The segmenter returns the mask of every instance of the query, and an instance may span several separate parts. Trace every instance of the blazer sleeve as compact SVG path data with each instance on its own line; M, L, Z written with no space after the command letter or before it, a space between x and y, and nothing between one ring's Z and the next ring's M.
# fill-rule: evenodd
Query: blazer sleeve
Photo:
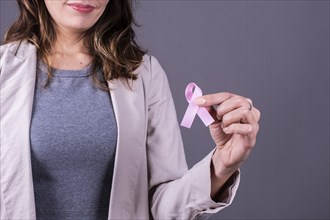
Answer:
M147 96L148 114L147 147L149 186L149 195L151 215L155 219L206 219L211 215L230 205L236 193L240 180L239 172L233 175L232 181L215 200L210 199L211 185L211 179L210 168L213 151L188 171L180 130L177 119L173 100L167 78L164 71L158 62L154 57L150 57L150 70L151 74L148 87Z

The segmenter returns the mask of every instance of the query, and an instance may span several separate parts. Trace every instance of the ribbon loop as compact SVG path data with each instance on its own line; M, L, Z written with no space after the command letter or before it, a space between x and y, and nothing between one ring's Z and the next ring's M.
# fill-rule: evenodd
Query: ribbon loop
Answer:
M186 101L187 100L189 104L186 111L182 121L181 126L188 128L190 128L196 115L196 114L200 117L203 122L205 126L209 126L210 124L214 122L214 120L210 114L205 107L201 107L195 104L194 105L194 100L199 97L202 96L202 91L195 83L191 82L187 86L185 90Z

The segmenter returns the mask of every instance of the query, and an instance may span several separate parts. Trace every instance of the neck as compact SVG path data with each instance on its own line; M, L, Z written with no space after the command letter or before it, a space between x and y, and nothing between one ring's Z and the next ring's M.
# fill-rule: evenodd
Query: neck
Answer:
M52 67L63 69L71 70L80 69L85 67L89 65L92 61L92 57L88 49L84 44L84 39L81 33L77 33L61 31L58 31L57 40L54 44L52 48L52 54L48 58Z
M79 53L83 53L88 54L89 52L88 48L84 45L84 38L82 37L82 33L72 32L61 30L59 30L57 36L57 40L55 44L52 49L53 54L70 55L74 55Z

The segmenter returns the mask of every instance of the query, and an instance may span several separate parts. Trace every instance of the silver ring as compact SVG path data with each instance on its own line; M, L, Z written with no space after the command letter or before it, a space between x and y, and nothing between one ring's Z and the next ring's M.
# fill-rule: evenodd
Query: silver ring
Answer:
M250 112L253 108L253 104L251 99L247 98L246 100L247 100L250 106L249 107Z

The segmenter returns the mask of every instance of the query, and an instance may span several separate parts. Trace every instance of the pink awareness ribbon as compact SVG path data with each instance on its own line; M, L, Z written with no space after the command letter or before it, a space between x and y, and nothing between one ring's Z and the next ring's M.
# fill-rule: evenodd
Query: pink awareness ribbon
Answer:
M214 120L210 114L205 107L201 107L195 104L194 105L194 100L198 97L202 96L202 91L195 83L191 82L187 86L185 90L186 101L187 100L189 104L186 111L182 121L181 126L188 128L190 128L196 115L197 114L201 119L205 125L205 126L209 126L210 124L214 122Z

